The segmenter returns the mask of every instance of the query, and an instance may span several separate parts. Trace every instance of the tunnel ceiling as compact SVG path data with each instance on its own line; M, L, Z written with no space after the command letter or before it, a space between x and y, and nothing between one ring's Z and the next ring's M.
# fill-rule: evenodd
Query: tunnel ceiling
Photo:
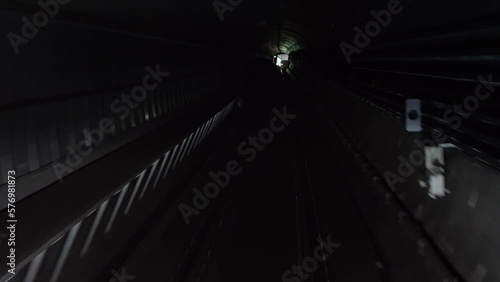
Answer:
M70 0L68 4L62 7L63 12L56 17L107 27L112 27L200 44L225 48L232 54L240 54L248 52L284 53L303 48L307 46L318 50L322 49L340 53L338 45L342 41L352 41L354 36L353 26L363 26L371 20L370 10L379 10L387 7L389 1L385 0L348 0L336 1L320 0L316 1L296 0L243 0L230 11L225 11L222 22L211 0L193 0L181 1L147 0L136 1L128 0L88 0L84 1ZM456 1L446 0L436 3L406 0L400 2L404 9L400 15L394 15L393 21L398 23L387 26L376 40L382 42L387 38L396 38L418 31L427 30L452 24L458 21L471 20L496 14L499 10L492 9L496 0L488 0L489 5L478 5L471 1L463 0ZM38 9L37 0L8 0L0 5L9 8L31 12ZM218 0L223 5L240 2L236 0Z
M305 1L270 1L262 0L244 1L239 5L233 7L233 11L224 12L222 21L214 6L214 2L209 0L171 1L147 0L138 1L124 0L114 0L106 1L90 0L88 1L70 1L67 5L63 6L58 18L90 24L127 30L210 46L218 46L238 53L250 51L264 50L271 53L286 52L290 48L297 48L303 44L302 35L306 29L313 30L318 27L315 21L321 17L313 15L318 4ZM2 4L29 13L38 9L37 0L16 0ZM225 5L227 0L219 0ZM265 44L272 45L263 48Z

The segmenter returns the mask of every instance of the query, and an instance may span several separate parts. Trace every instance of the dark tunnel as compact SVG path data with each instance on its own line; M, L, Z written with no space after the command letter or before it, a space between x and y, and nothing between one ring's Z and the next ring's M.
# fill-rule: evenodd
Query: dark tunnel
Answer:
M495 0L371 0L192 0L178 1L156 0L0 0L0 53L0 282L257 282L500 282L500 99L496 91L500 85L500 3Z

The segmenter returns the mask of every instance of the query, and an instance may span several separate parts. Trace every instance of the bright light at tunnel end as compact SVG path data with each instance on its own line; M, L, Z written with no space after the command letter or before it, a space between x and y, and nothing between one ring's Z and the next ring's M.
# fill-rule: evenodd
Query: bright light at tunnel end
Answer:
M289 55L287 54L277 54L279 55L275 55L274 58L276 66L277 66L283 69L287 68L289 60Z

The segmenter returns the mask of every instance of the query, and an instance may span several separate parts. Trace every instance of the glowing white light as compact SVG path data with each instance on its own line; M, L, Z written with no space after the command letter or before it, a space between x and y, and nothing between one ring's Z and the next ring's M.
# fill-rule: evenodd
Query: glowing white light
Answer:
M289 55L287 54L280 54L274 57L278 58L276 60L276 65L280 67L282 67L282 65L284 61L288 61L289 59Z

